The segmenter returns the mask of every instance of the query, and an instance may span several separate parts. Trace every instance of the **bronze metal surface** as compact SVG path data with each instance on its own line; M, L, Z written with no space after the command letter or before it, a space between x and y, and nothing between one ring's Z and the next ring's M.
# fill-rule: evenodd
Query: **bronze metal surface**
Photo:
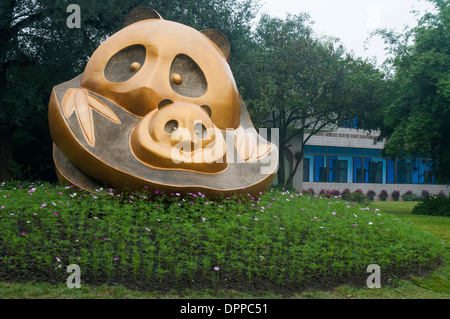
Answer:
M105 184L115 190L148 188L169 191L202 192L213 195L241 192L252 193L263 191L270 187L278 164L273 162L270 172L262 173L262 168L267 166L266 160L270 157L276 161L278 149L274 144L259 139L258 133L254 129L247 111L240 97L227 60L229 56L229 44L224 35L214 30L199 31L184 25L162 19L153 9L132 10L132 15L127 18L124 28L106 40L93 54L86 66L84 73L69 81L54 86L49 103L49 122L51 135L54 143L54 162L61 183L74 184L91 192ZM231 144L228 137L230 132L234 133Z

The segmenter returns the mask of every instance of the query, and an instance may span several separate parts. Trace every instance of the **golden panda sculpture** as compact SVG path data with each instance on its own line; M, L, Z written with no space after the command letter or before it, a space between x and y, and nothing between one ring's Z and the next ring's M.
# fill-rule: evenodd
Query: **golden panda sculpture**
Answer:
M200 192L210 195L237 193L255 193L267 190L272 182L278 166L278 149L276 145L263 138L256 132L240 96L228 62L230 51L229 42L221 32L211 29L199 31L185 25L163 19L157 12L149 8L136 8L127 16L122 29L103 42L92 55L82 74L71 80L53 87L49 104L49 125L53 143L53 156L56 170L60 183L73 185L92 192L106 184L118 192L127 189L135 190L144 188L169 192Z

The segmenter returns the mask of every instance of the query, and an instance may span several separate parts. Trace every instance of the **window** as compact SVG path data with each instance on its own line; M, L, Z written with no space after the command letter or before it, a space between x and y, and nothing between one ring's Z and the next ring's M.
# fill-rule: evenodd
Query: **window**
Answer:
M389 183L393 184L395 179L395 163L393 160L389 159L387 161L387 183Z
M363 149L359 148L346 148L346 155L362 156L363 154Z
M348 169L348 161L346 160L339 160L338 158L334 157L330 157L329 160L329 182L347 183Z
M412 160L412 183L414 184L418 184L419 182L419 167L418 160L414 160L413 162Z
M328 147L328 154L331 155L345 155L345 148L341 147Z
M383 164L382 162L374 161L369 161L369 183L379 183L381 184L383 180Z
M324 156L317 156L317 154L314 158L315 165L314 180L316 182L325 182L326 180L326 173L325 160Z
M328 161L328 181L331 182L337 182L337 174L336 169L337 163L337 157L333 156L329 156L327 157Z
M313 145L309 146L309 152L313 154L327 154L327 147L325 146L311 146Z
M353 160L353 168L354 166L353 173L353 182L356 183L361 183L363 182L362 177L362 158L360 157L354 157Z
M431 172L431 165L432 165L431 161L427 160L419 160L418 167L418 180L419 184L433 184L434 182L434 178Z
M368 157L377 157L381 156L381 150L379 149L364 149L364 155Z
M308 158L304 158L303 161L303 182L309 182L310 180L309 176L310 172L310 159Z
M338 175L337 180L339 183L347 183L348 169L348 161L346 160L338 160L337 171Z
M411 184L412 180L412 164L410 161L398 160L397 162L397 166L396 183L401 184Z

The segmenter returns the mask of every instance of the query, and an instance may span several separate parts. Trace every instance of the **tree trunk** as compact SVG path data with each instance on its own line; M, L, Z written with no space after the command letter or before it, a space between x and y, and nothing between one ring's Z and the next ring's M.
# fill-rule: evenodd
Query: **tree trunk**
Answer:
M303 159L303 155L301 159L298 159L296 158L297 161L293 170L290 174L287 180L286 185L293 187L293 179L296 173L300 163L301 163Z
M292 186L293 188L293 179L295 175L300 164L302 163L304 155L304 144L305 146L304 138L304 134L305 120L302 120L302 126L300 134L299 135L299 139L300 137L302 142L301 145L301 149L300 151L295 153L294 156L297 162L293 170L290 174L286 183L288 186ZM301 173L301 179L300 183L302 188L303 177Z
M279 158L278 179L278 185L285 185L286 178L285 173L285 153L286 149L285 142L285 137L283 129L279 129Z
M9 129L0 129L0 182L5 181L9 181L12 179L12 175L9 169L10 164L12 161L12 153L11 140L12 134Z

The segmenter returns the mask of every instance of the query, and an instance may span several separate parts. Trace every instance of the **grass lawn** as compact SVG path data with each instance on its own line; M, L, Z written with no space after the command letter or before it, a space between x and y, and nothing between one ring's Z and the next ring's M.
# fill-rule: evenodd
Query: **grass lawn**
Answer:
M409 299L450 299L450 217L444 217L417 215L412 215L411 211L418 202L403 202L382 201L378 202L371 202L371 206L379 209L384 212L389 213L404 222L428 231L441 238L445 245L445 251L443 264L436 270L428 274L428 277L412 277L411 280L399 280L390 287L383 287L380 289L357 289L346 286L340 287L330 292L321 292L307 293L300 296L303 297L326 298L371 298L394 299L404 298Z
M83 283L80 289L69 289L64 283L57 285L39 282L31 282L13 283L0 281L0 298L10 299L8 298L32 299L36 298L61 299L71 299L75 298L90 299L106 299L110 298L119 299L126 298L130 299L179 298L198 298L247 299L258 298L279 299L283 298L304 299L348 299L352 298L369 299L450 299L450 218L442 217L413 215L409 214L417 202L372 202L369 207L373 209L378 208L383 215L391 215L386 221L411 225L418 228L418 232L424 230L433 234L441 239L445 247L443 264L436 270L429 273L427 277L411 276L408 280L391 277L391 283L387 286L383 285L380 289L358 288L351 286L340 286L331 290L323 291L315 289L292 295L286 296L274 292L261 290L257 292L240 292L228 289L216 289L209 288L198 290L185 290L182 296L176 290L165 293L155 292L141 292L127 289L122 286L114 286L114 282L107 286L93 287ZM302 223L310 221L316 226L316 217L312 218L315 213L306 219ZM345 235L344 224L338 223L334 231L342 230ZM201 210L202 214L210 212L207 221L215 217L211 211ZM325 228L332 226L333 219L329 218ZM204 225L203 214L197 225ZM355 215L353 211L347 215L347 220ZM260 219L266 215L261 210ZM362 218L364 213L360 212L358 219ZM322 231L319 223L316 231ZM323 205L328 205L332 203L324 201ZM275 200L273 209L278 207ZM7 213L4 218L14 214ZM280 211L273 213L280 216ZM383 278L383 268L380 274ZM290 196L286 200L293 200ZM307 212L309 207L304 206ZM92 220L95 224L98 219ZM291 206L279 206L285 208ZM41 219L45 222L49 219ZM62 215L60 210L58 216ZM249 223L253 217L246 222ZM290 226L285 224L284 228ZM345 210L345 205L341 208ZM353 226L348 225L353 230ZM285 232L276 232L281 234Z

